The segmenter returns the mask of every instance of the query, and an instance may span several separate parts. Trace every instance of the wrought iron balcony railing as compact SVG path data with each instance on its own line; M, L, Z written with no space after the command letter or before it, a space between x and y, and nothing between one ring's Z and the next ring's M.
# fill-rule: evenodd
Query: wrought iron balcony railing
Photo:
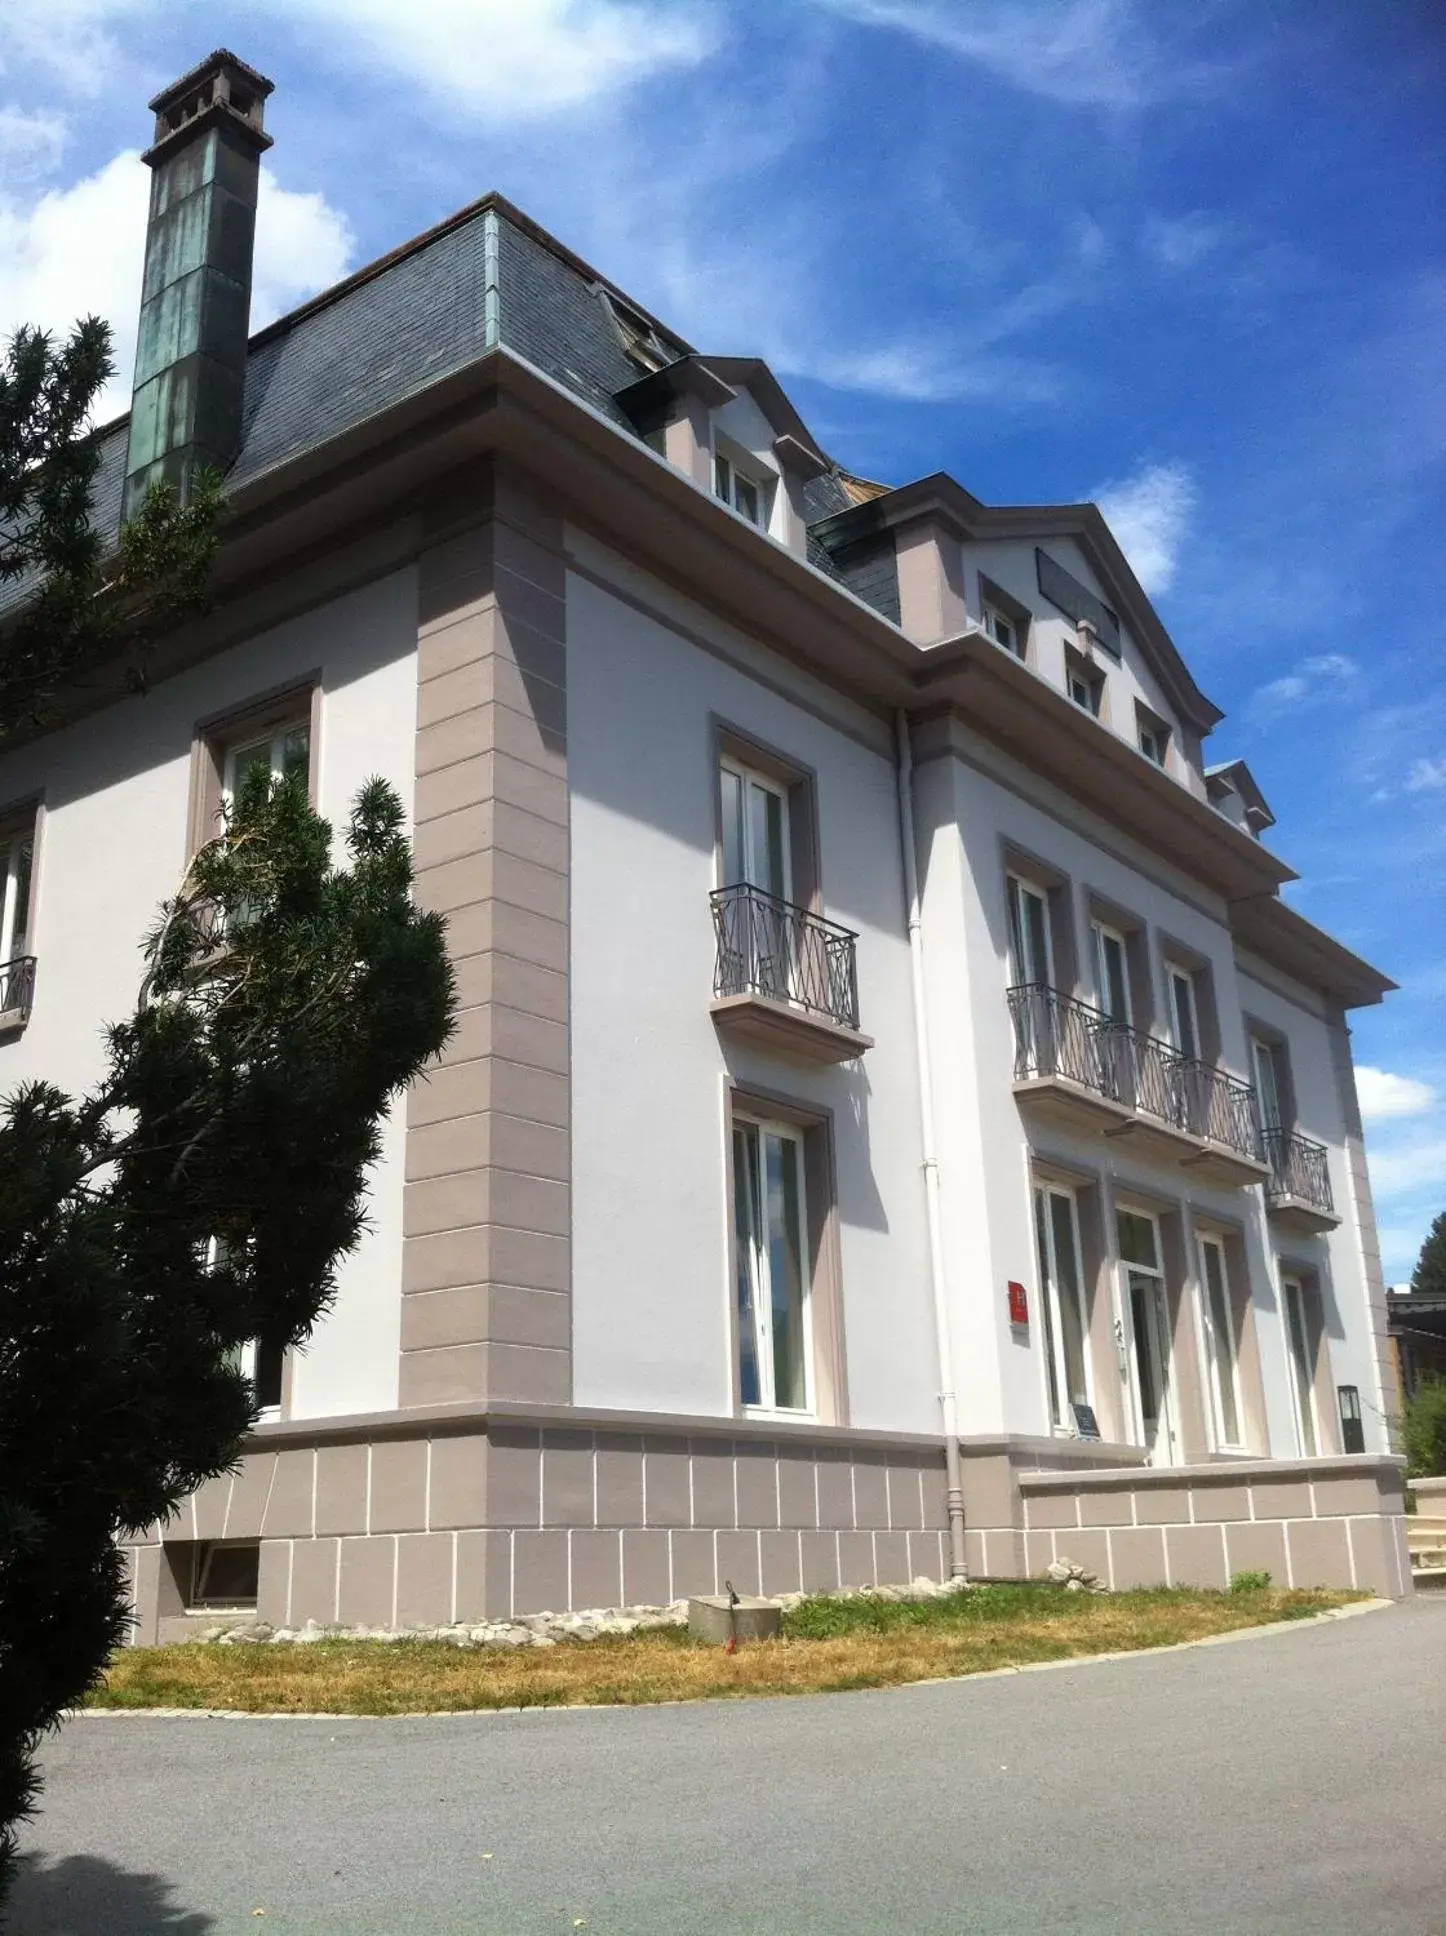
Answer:
M13 959L8 963L0 966L0 1013L9 1016L17 1012L23 1020L28 1020L33 1001L36 966L36 957L27 955Z
M711 893L716 943L714 994L717 998L752 995L783 1003L857 1032L859 1017L854 933L750 885L740 883Z
M1011 987L1008 996L1015 1037L1015 1080L1059 1077L1123 1107L1262 1163L1264 1159L1252 1086L1200 1060L1186 1056L1166 1042L1115 1021L1098 1010L1041 983Z
M1326 1147L1294 1132L1279 1128L1266 1128L1262 1134L1271 1175L1266 1187L1268 1200L1291 1199L1308 1204L1331 1217L1335 1214Z

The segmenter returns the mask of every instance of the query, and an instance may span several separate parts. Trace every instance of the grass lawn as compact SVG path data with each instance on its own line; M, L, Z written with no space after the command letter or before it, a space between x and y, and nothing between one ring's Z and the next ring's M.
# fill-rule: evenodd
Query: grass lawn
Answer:
M989 1586L940 1600L897 1603L868 1597L806 1600L785 1615L783 1640L744 1645L731 1657L677 1629L559 1643L549 1648L458 1648L443 1642L332 1640L303 1644L184 1644L118 1653L105 1682L87 1704L99 1708L186 1707L262 1712L395 1713L796 1694L887 1686L1118 1650L1143 1649L1311 1615L1364 1597L1343 1592L1270 1590L1220 1593L1165 1589L1097 1596L1030 1584Z

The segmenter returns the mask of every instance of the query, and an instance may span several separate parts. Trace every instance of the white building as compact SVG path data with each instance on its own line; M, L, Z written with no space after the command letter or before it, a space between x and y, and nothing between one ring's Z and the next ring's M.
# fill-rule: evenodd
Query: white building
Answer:
M391 1123L372 1187L372 1227L306 1348L255 1354L263 1417L236 1477L211 1484L133 1555L140 1637L183 1631L186 1609L255 1600L263 1618L407 1625L542 1608L943 1574L1020 1575L1068 1555L1115 1582L1223 1583L1246 1567L1289 1581L1408 1591L1380 1274L1345 1015L1392 985L1278 898L1292 871L1260 841L1271 814L1243 764L1207 765L1202 743L1218 722L1094 506L985 507L945 475L889 490L851 477L821 450L764 363L697 353L500 198L490 196L245 342L200 297L241 273L237 260L174 242L186 196L253 207L264 81L219 55L159 99L148 297L183 320L143 327L142 406L104 435L103 505L203 453L231 464L216 609L167 649L156 680L0 757L10 856L3 948L12 960L0 1076L82 1086L98 1072L100 1025L132 1004L143 933L207 830L239 757L307 764L318 807L336 822L373 772L397 786L413 818L419 897L447 913L464 1011L442 1062Z

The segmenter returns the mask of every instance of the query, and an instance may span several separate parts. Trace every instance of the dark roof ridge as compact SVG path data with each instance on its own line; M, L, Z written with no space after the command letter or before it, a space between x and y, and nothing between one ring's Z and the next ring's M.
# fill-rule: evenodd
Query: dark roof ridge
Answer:
M500 214L568 267L595 286L600 286L639 314L669 342L678 345L686 355L695 352L681 335L608 277L595 268L498 191L490 191L377 258L249 336L248 353L284 333L400 263L489 212Z

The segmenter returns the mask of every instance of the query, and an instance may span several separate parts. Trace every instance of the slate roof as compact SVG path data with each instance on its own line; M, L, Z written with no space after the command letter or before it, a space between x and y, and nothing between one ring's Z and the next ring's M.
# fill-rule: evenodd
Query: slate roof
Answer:
M602 292L644 320L666 352L679 357L692 353L687 344L501 198L491 194L252 336L248 351L241 451L226 480L232 491L469 365L488 351L487 217L495 218L496 268L492 307L500 342L630 434L634 431L614 398L642 373L627 350ZM123 418L100 431L101 458L95 493L96 522L108 534L118 530L129 421ZM851 502L841 478L833 471L809 482L805 497L810 520L831 515ZM24 598L23 584L0 588L0 612ZM838 577L823 548L810 545L811 562Z

